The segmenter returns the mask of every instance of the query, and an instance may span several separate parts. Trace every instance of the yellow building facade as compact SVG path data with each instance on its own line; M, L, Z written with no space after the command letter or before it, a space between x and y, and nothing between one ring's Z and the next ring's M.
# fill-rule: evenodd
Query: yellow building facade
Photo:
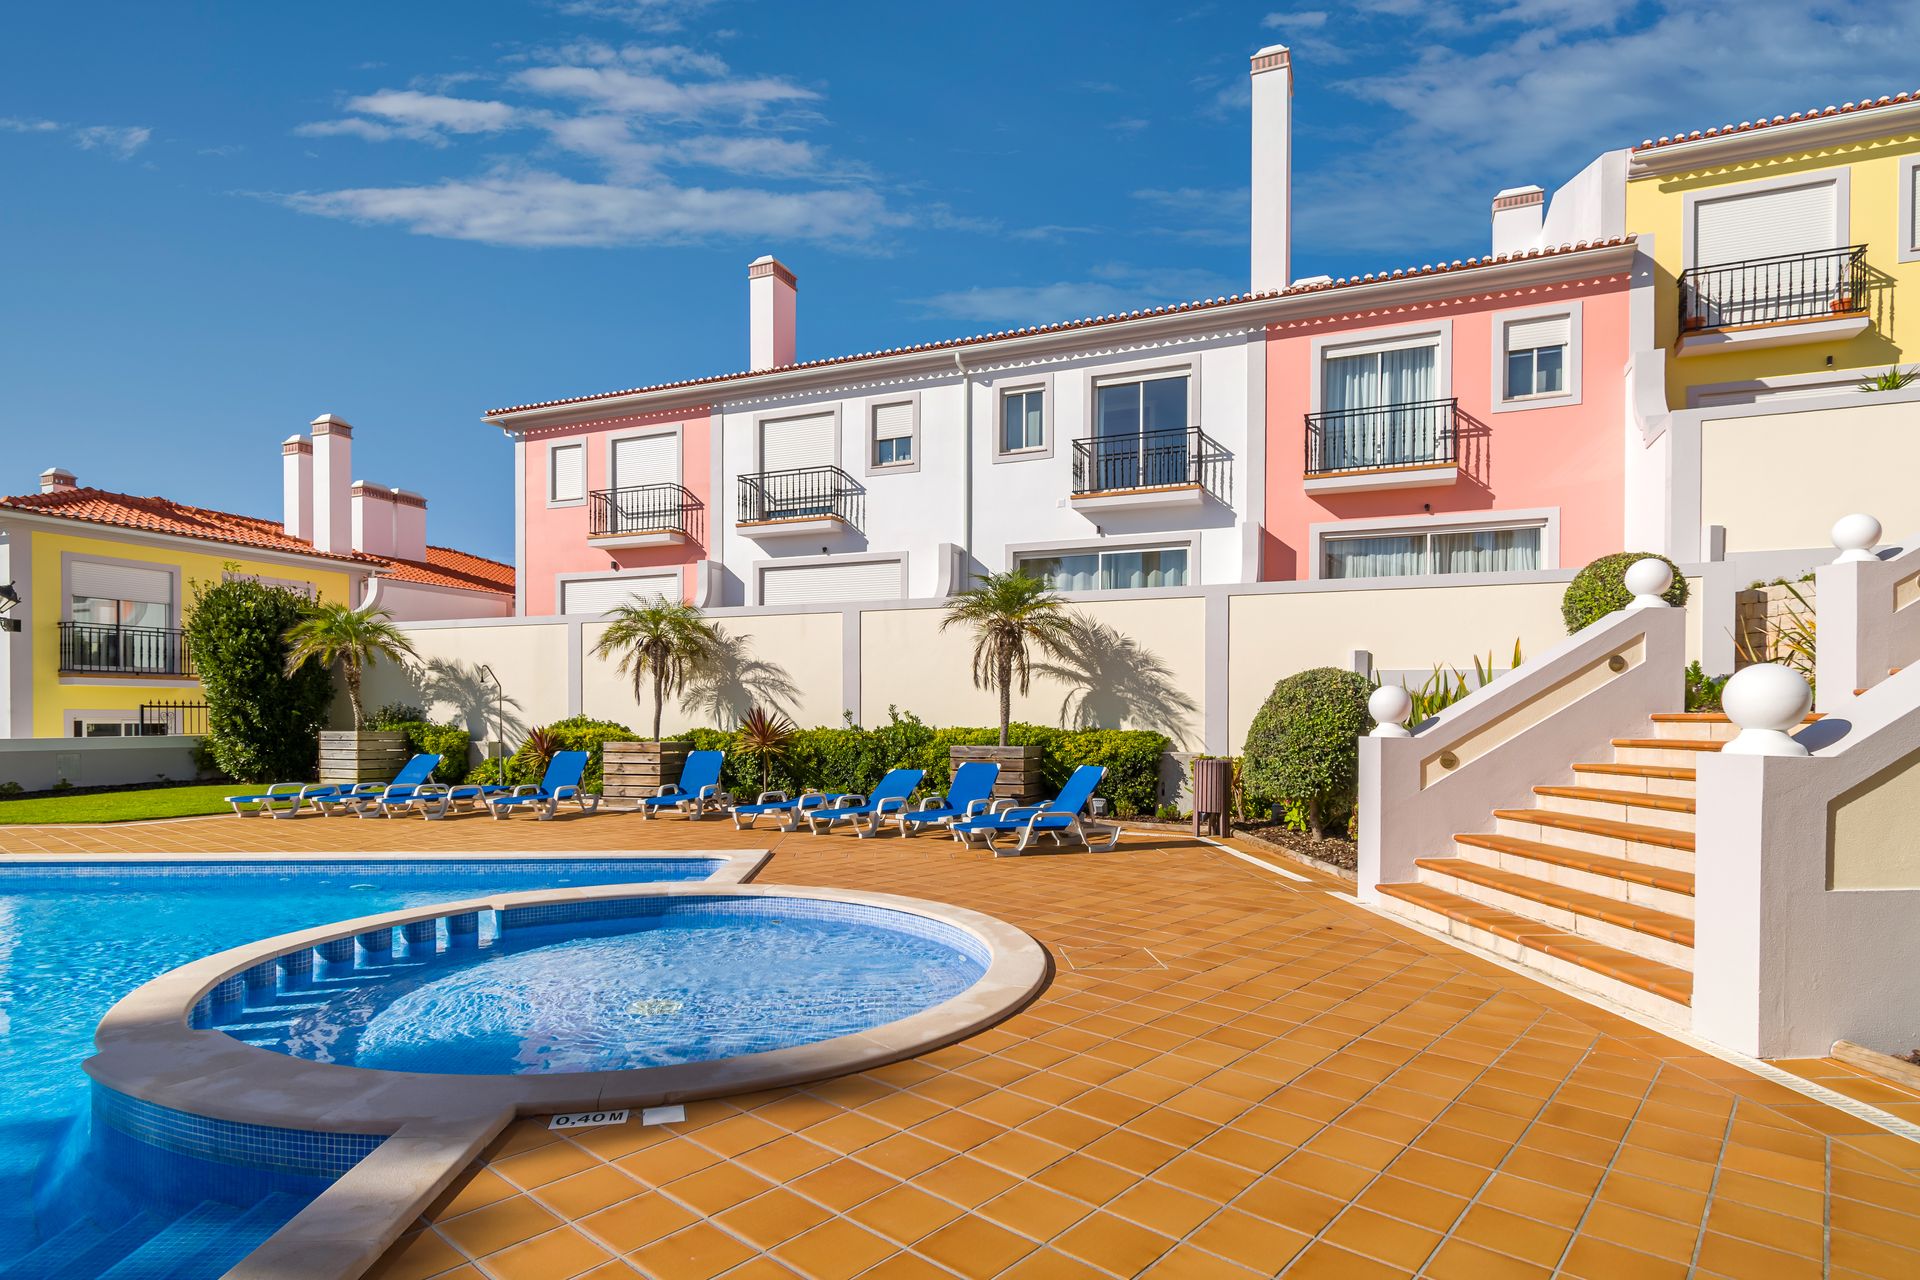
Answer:
M1920 345L1920 310L1898 303L1920 299L1920 99L1901 96L1644 143L1629 154L1625 203L1626 227L1651 244L1655 269L1655 342L1667 351L1666 380L1670 408L1689 409L1851 389L1866 378L1912 359Z

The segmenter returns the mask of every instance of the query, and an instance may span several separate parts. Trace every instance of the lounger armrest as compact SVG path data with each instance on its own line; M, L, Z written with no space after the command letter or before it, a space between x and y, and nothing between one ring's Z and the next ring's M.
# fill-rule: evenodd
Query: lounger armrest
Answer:
M918 811L948 807L944 796L929 795L922 798L917 807Z
M513 787L510 795L514 797L539 793L541 789L538 784L520 784Z
M580 792L580 788L574 785L566 784L555 789L552 797L556 800L563 800L576 797Z
M989 803L988 812L996 815L1010 811L1018 805L1014 798L1006 797L992 799Z
M871 807L876 814L883 814L900 811L907 808L909 802L907 797L888 797L880 800Z
M1033 806L1011 806L1003 810L998 811L998 816L1013 820L1030 820L1046 811L1043 805Z
M760 793L755 803L762 804L776 801L785 802L790 799L786 791L780 790L769 790Z
M839 796L831 807L838 808L864 806L868 799L864 794L856 793L849 793Z
M720 784L709 784L701 788L695 798L703 801L715 798L722 794Z
M266 794L271 795L283 794L296 795L303 798L313 795L332 792L335 788L330 784L273 783L268 787ZM290 789L283 792L283 788Z
M412 793L413 797L419 799L440 798L450 794L453 789L446 784L436 783L424 783L415 788Z
M662 797L672 795L683 794L683 788L677 783L666 783L660 785L655 794Z
M966 807L965 816L969 820L983 813L988 813L992 811L992 807L995 802L990 798L972 800Z

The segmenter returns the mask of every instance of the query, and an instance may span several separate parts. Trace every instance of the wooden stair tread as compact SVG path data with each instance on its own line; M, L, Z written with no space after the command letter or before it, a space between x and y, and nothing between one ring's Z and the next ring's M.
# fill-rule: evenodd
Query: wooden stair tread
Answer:
M1659 827L1538 809L1499 809L1492 812L1495 818L1687 851L1693 851L1695 847L1694 833Z
M1540 785L1533 790L1538 795L1659 810L1668 812L1692 814L1695 810L1695 802L1692 798L1655 793L1636 792L1574 785Z
M1725 712L1703 711L1679 712L1654 713L1649 716L1650 720L1657 723L1709 723L1716 724L1731 723L1729 716ZM1801 723L1808 724L1817 722L1824 713L1808 712Z
M1628 749L1655 749L1685 751L1720 751L1726 742L1719 740L1671 738L1617 738L1610 741L1613 747Z
M1575 773L1595 773L1609 775L1691 782L1696 781L1696 773L1694 769L1676 766L1652 765L1612 762L1582 762L1572 766Z
M1543 905L1555 907L1639 933L1691 947L1694 942L1694 921L1681 916L1474 862L1461 858L1416 858L1416 866Z
M1529 859L1687 896L1694 895L1695 878L1692 873L1605 855L1574 850L1516 837L1485 833L1463 833L1453 836L1456 842Z
M1377 886L1378 892L1500 936L1528 949L1559 958L1580 967L1682 1005L1690 1005L1693 976L1686 970L1654 961L1550 927L1523 916L1421 883L1384 883Z

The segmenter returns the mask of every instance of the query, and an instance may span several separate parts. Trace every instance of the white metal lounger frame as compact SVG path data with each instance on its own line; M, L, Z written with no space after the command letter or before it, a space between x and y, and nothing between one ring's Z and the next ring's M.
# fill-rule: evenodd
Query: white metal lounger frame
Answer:
M666 783L660 785L654 798L678 797L672 805L650 805L644 802L637 805L637 811L643 820L650 819L656 809L671 808L680 810L691 820L701 820L709 809L724 812L732 808L732 797L718 783L705 785L696 793L685 792L679 783Z
M407 803L407 808L418 807L424 820L440 820L463 808L469 812L477 812L486 808L489 797L489 786L485 784L449 784L430 783L420 785ZM493 795L505 794L506 788L495 786L490 789Z
M735 804L729 808L736 830L751 829L759 818L765 817L779 821L781 830L789 832L797 831L807 809L822 807L837 796L810 788L792 796L784 790L770 790L762 792L752 806ZM780 808L760 812L742 813L743 809L777 803ZM817 803L810 805L806 802L814 798Z
M910 802L911 796L886 797L877 802L869 812L848 813L844 810L862 808L868 804L867 795L849 792L831 804L816 806L804 812L804 816L812 833L819 834L823 829L820 823L825 820L824 830L830 832L838 821L847 821L851 823L857 838L867 838L879 835L889 815L905 810ZM862 829L861 822L863 818L867 821L866 829Z
M271 783L266 792L244 797L226 797L237 816L246 817L288 818L297 815L303 806L311 807L323 813L318 803L319 796L336 794L339 788L334 784ZM273 806L284 801L287 807L281 810ZM246 804L255 805L252 809L242 808Z
M597 793L587 793L575 784L563 785L550 794L545 794L539 784L522 784L514 787L511 795L488 797L485 802L496 819L505 819L511 810L526 807L534 811L539 821L551 820L556 814L560 805L569 800L575 802L584 814L596 813L602 797Z
M1011 800L994 800L991 796L970 801L963 813L952 814L936 819L919 819L914 816L928 810L948 807L944 796L926 796L917 809L905 809L895 814L895 819L903 838L911 837L915 826L923 822L929 822L935 825L950 828L958 821L969 821L983 814L992 812L995 805L1011 805Z
M1078 813L1067 814L1041 806L1018 806L1003 810L996 816L1009 817L1023 812L1027 815L1024 824L1014 828L984 829L961 831L956 823L951 829L954 838L965 846L976 835L997 856L1024 852L1042 836L1050 837L1057 846L1066 842L1063 837L1070 837L1091 850L1109 851L1115 847L1124 830L1118 823L1100 822ZM994 843L994 835L1011 833L1017 835L1017 846L1011 851L999 849ZM1063 826L1042 828L1037 825L1044 818L1066 817L1067 821ZM1096 845L1091 835L1095 830L1105 837L1105 844Z

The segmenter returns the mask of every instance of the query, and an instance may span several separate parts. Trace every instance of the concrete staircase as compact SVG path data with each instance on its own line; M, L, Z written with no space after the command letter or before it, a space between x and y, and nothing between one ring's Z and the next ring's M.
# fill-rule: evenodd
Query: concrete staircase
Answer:
M1689 1022L1694 936L1694 767L1701 754L1716 751L1738 731L1721 713L1672 713L1653 716L1647 735L1612 740L1612 760L1574 763L1572 783L1534 786L1531 806L1492 810L1492 831L1456 834L1452 849L1417 859L1418 880L1378 885L1383 906L1392 913L1641 1012L1683 1026Z

